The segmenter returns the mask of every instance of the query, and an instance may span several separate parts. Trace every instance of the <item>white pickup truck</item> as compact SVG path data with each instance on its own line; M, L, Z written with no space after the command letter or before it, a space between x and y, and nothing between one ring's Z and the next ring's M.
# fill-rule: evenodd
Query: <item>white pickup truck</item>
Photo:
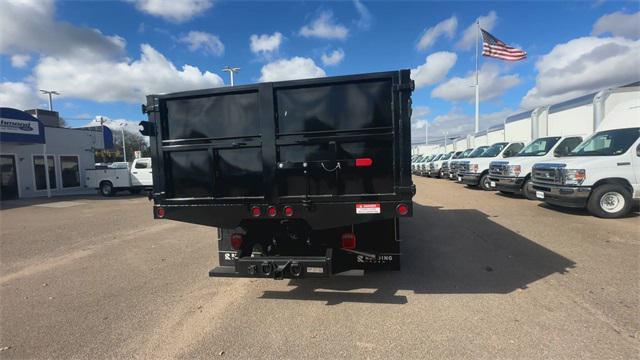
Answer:
M490 184L492 188L501 192L519 194L528 199L535 199L535 194L531 193L527 189L531 180L531 172L534 164L543 161L556 159L565 156L584 140L584 136L580 135L573 136L553 136L538 138L532 142L523 149L514 157L507 160L497 160L491 162L489 170Z
M152 175L151 158L138 158L133 161L131 168L127 167L102 168L90 169L86 169L86 183L87 187L98 189L103 196L112 196L118 191L127 190L133 194L137 194L144 190L152 189L153 185Z

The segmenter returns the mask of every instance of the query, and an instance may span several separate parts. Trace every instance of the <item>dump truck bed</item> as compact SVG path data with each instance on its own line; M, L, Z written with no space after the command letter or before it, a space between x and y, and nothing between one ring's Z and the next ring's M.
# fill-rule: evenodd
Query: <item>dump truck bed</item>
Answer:
M149 115L149 122L143 125L151 140L155 206L163 208L162 217L187 222L229 228L237 227L243 220L252 218L255 206L266 212L270 206L276 208L275 218L287 216L282 212L282 205L291 206L295 217L304 219L312 228L327 228L395 217L398 204L410 205L415 189L411 179L410 154L411 81L408 70L314 79L255 84L148 96L143 111Z

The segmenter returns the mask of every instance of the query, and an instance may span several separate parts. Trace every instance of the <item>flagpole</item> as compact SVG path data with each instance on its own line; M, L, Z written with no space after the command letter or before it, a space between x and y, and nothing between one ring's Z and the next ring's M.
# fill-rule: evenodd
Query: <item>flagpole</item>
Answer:
M475 133L479 132L479 81L478 60L479 62L478 45L479 40L478 38L480 31L479 18L476 23L477 23L476 39L475 43L476 49L476 64L475 62L476 67L475 98Z

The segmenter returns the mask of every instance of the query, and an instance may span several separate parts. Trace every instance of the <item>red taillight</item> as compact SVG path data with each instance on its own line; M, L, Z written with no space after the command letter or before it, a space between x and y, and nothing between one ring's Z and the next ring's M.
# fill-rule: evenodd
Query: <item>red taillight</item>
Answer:
M251 216L254 217L258 217L262 215L262 213L260 207L256 206L253 206L251 209Z
M397 214L402 216L407 215L409 211L409 207L405 204L399 204L396 208L396 210Z
M288 217L289 217L293 216L294 212L293 208L289 206L285 206L283 210L285 216Z
M371 167L373 163L373 160L370 158L357 158L355 161L355 166L358 167Z
M273 206L269 206L267 210L267 212L268 216L273 217L275 217L277 215L277 211L275 207Z
M165 209L162 207L158 207L156 210L156 214L158 218L163 218L165 215Z
M341 237L341 244L342 248L347 249L355 249L356 247L356 235L353 233L343 233Z
M238 233L233 233L231 236L230 240L232 248L236 250L240 249L242 245L244 236L242 234Z

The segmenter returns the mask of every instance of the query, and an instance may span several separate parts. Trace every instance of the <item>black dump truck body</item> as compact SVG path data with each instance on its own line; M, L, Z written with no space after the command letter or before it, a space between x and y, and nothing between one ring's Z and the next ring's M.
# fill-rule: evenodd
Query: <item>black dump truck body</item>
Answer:
M154 217L218 227L220 266L210 271L210 276L293 277L323 277L347 270L376 268L399 269L398 218L412 215L412 197L416 191L411 179L410 144L411 93L414 88L408 70L390 72L248 85L148 96L142 111L148 114L149 121L141 123L144 135L149 135L152 153Z

